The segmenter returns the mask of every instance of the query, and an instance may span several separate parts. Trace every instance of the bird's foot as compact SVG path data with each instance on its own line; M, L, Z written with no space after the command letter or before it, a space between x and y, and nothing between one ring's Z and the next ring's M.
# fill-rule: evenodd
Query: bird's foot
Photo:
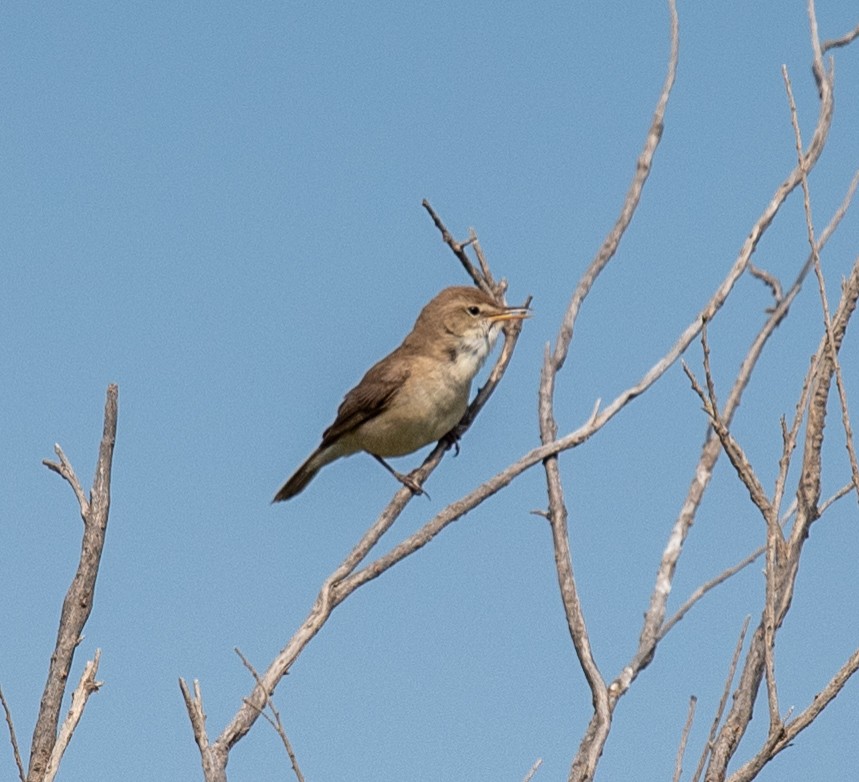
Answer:
M428 494L416 480L410 475L405 475L397 471L393 468L381 457L375 454L371 454L383 467L401 483L412 491L416 495L423 495L430 499Z
M459 441L466 428L459 424L458 424L440 439L445 445L447 450L454 447L454 457L458 456L460 451Z
M416 495L422 495L430 499L429 495L415 479L411 475L407 475L394 471L393 474L402 484L408 488Z

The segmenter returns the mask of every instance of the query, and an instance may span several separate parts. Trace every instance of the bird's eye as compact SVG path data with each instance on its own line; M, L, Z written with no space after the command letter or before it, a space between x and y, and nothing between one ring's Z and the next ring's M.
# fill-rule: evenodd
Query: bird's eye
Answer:
M472 316L477 317L480 313L480 308L477 306L473 305L467 308L467 312Z

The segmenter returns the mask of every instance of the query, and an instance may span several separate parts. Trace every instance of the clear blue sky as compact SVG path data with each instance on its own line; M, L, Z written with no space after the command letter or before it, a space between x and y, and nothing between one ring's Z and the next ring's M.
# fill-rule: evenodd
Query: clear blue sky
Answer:
M257 3L47 4L7 0L0 8L0 361L0 473L0 570L6 595L0 608L0 682L13 710L22 751L28 748L61 605L79 553L80 523L72 491L39 463L59 441L89 487L108 382L120 384L120 408L110 525L93 612L71 676L101 647L103 689L92 698L61 768L60 780L201 779L199 759L176 678L200 679L211 733L216 737L251 687L233 646L263 669L308 612L322 579L338 564L396 489L379 465L363 455L330 466L295 502L271 507L273 492L317 443L345 391L407 332L421 306L442 287L467 281L419 204L427 197L460 238L474 225L496 274L508 278L513 302L533 294L534 310L504 383L463 442L460 457L446 459L392 531L387 547L537 443L536 394L543 346L553 338L575 282L616 218L663 79L668 49L668 9L655 3ZM278 689L276 699L308 780L520 780L537 757L545 760L536 782L563 779L590 713L590 697L574 657L558 598L548 525L529 512L546 506L543 476L536 469L341 606ZM661 356L720 281L754 221L796 158L780 67L789 66L806 137L817 115L804 2L681 3L681 65L652 179L618 256L585 306L556 400L559 426L567 432L585 420L596 398L611 399ZM678 366L588 444L562 458L574 560L597 659L605 677L614 677L632 655L660 553L688 486L705 430L703 415ZM689 695L700 698L687 768L695 766L743 617L757 619L763 580L757 565L708 598L674 631L618 710L598 779L669 779ZM781 702L802 709L859 642L856 602L859 529L854 498L813 529L792 613L778 641ZM776 337L737 417L736 431L769 487L780 450L779 415L792 414L804 369L820 335L816 292L809 287ZM673 608L697 586L762 543L764 527L726 463L720 465L676 577ZM844 780L858 770L859 685L852 681L826 714L763 774L763 781ZM822 225L840 201L859 160L859 48L836 51L836 120L813 183L815 216ZM714 368L724 389L770 301L763 285L748 279L711 329ZM274 733L261 720L230 756L232 782L289 778L287 761ZM807 253L800 201L795 195L756 258L787 284ZM855 256L859 218L852 212L824 255L831 295ZM855 2L832 0L817 8L823 37L842 35L859 22ZM824 495L848 480L842 437L832 416ZM4 727L0 745L0 777L15 774ZM844 365L854 407L859 401L856 360ZM761 736L758 727L737 757L747 759ZM856 333L848 333L844 355L856 357Z

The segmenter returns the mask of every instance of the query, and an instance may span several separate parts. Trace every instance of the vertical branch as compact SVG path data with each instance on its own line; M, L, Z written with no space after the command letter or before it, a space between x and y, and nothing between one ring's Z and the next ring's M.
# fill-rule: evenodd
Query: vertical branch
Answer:
M67 716L60 729L45 771L44 782L53 782L58 772L61 759L81 718L89 696L103 685L95 679L100 659L101 649L97 649L93 659L87 662L78 684L71 697L71 705Z
M602 271L615 255L621 239L630 223L638 205L663 133L665 112L676 75L679 52L679 24L675 0L669 0L670 30L670 52L666 74L643 148L637 160L636 169L618 218L576 288L563 320L553 352L546 351L541 376L539 396L539 416L541 441L544 445L556 440L558 432L553 403L556 376L564 365L572 340L575 323L582 304ZM614 700L601 675L591 649L584 617L576 586L569 543L566 506L564 500L557 453L544 460L548 498L548 517L551 527L557 576L568 627L575 651L592 694L594 713L572 763L569 775L569 780L592 780L609 731Z
M810 190L806 171L803 164L801 132L799 126L796 107L786 65L782 69L789 103L791 118L794 131L797 153L803 174L802 179L803 201L808 242L810 246L814 269L817 280L830 360L833 365L842 414L842 425L845 432L846 446L855 489L859 497L859 465L854 447L852 428L849 415L846 394L840 365L838 361L825 283L821 267L818 242L816 241L811 208Z
M696 695L690 697L687 719L681 733L681 737L675 763L675 769L673 777L673 782L679 782L682 775L682 765L689 733L691 729L694 718L697 701Z
M55 648L51 658L47 680L43 693L32 740L27 782L44 782L51 756L57 743L57 729L62 702L75 650L81 639L84 626L92 609L95 585L106 533L110 502L110 482L113 453L116 435L118 404L118 387L112 383L107 389L103 431L93 485L88 499L84 496L79 482L70 463L59 446L54 447L60 462L43 461L48 468L62 476L71 486L78 500L84 525L81 555L77 570L64 600Z
M733 681L749 624L750 617L746 616L735 649L726 679L722 695L713 718L709 735L695 772L692 778L692 782L698 782L703 771L707 757L711 749L730 693L731 685Z
M185 681L180 678L179 683L191 723L194 736L200 752L205 782L227 782L226 772L227 752L218 747L210 744L206 729L206 720L199 681L193 680L194 691L192 695Z

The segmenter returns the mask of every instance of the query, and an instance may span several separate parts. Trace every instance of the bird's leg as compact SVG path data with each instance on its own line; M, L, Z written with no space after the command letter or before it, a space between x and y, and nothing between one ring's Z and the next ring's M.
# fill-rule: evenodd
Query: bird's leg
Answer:
M381 457L374 454L370 454L399 481L417 495L426 495L428 499L430 497L421 486L414 479L395 470Z

